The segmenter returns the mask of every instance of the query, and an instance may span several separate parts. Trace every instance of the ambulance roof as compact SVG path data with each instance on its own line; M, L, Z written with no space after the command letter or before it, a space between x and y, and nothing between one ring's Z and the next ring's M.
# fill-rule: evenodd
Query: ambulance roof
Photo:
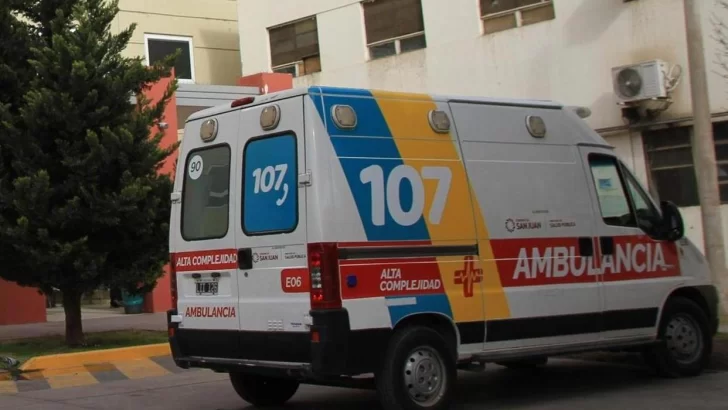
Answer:
M459 95L434 95L422 93L410 93L340 87L312 86L307 88L296 88L253 97L244 97L252 99L249 103L233 108L229 105L222 105L202 110L190 115L186 122L197 120L235 110L252 107L276 101L309 94L314 95L333 95L360 98L372 97L381 98L390 98L408 100L421 100L441 102L460 102L480 104L508 106L530 108L554 109L559 110L565 107L561 104L553 101L543 100L517 99L467 96ZM587 144L611 147L602 137L591 129L585 121L573 121L583 132L579 133L580 140L576 144ZM574 119L579 119L574 113Z
M397 92L339 87L312 86L308 88L296 88L258 96L250 103L239 107L233 108L226 104L208 108L191 114L186 121L192 121L233 110L240 109L307 94L370 97L374 94L379 98L399 98L420 100L424 99L441 102L468 102L488 104L549 108L560 109L562 105L552 101L542 100L513 99L503 98L479 97L456 95L435 95L420 93L413 93Z

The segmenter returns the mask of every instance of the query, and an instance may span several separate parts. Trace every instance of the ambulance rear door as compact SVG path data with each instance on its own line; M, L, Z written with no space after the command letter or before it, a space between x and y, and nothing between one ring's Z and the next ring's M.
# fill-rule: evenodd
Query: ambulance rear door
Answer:
M237 163L236 151L239 113L234 111L193 120L186 125L185 135L180 152L174 195L180 199L174 208L170 234L177 281L178 312L183 317L178 330L182 353L187 356L216 357L235 357L238 351L237 336L239 325L237 314L238 287L233 208L238 198L229 194L239 182L234 171Z
M244 359L301 362L308 360L311 351L306 323L310 308L308 263L307 256L306 172L304 110L304 96L294 96L247 108L240 113L240 135L237 166L239 207L236 213L235 227L239 267L239 312L241 333L240 338L241 353Z

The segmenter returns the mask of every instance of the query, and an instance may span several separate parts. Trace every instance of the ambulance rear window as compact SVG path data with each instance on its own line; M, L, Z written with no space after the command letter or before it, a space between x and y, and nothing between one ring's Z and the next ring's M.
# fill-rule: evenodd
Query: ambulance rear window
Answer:
M181 230L183 238L188 241L223 238L228 233L229 221L230 157L231 153L229 145L219 145L212 147L191 151L186 160L183 193Z
M298 223L297 154L297 143L295 134L283 134L254 139L248 142L244 150L243 225L243 230L246 235L251 236L294 232Z

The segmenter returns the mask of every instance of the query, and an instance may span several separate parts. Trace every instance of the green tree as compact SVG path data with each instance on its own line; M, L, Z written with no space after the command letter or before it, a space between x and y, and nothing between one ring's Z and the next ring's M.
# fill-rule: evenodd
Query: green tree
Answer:
M169 198L173 184L169 176L159 174L160 167L178 146L159 147L163 132L157 125L163 120L164 109L176 89L176 81L172 82L161 99L154 103L143 97L143 92L159 80L170 75L175 55L151 67L144 66L142 59L121 56L135 30L135 24L114 35L109 29L118 11L118 0L0 0L0 277L48 294L56 287L62 292L66 321L66 342L71 345L84 344L80 305L82 295L101 286L118 286L131 292L152 290L168 259Z

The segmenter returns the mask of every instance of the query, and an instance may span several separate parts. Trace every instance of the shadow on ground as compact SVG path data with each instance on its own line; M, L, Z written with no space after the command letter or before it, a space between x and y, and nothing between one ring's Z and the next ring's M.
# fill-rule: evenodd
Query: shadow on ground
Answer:
M554 364L538 370L509 370L496 365L490 366L493 370L482 373L460 372L456 394L457 400L456 409L504 408L513 409L532 406L536 402L545 407L566 405L571 398L585 399L589 396L599 396L615 390L628 395L630 390L638 390L671 382L654 377L648 369L641 367L618 365L607 365L596 362L559 360ZM365 410L380 409L375 393L370 391L333 390L326 394L325 403L320 396L309 398L307 393L313 391L311 386L304 386L285 409L316 410ZM254 409L250 406L243 409Z

